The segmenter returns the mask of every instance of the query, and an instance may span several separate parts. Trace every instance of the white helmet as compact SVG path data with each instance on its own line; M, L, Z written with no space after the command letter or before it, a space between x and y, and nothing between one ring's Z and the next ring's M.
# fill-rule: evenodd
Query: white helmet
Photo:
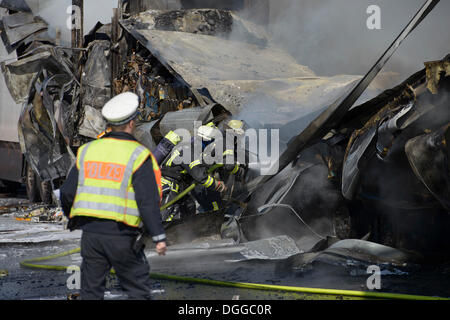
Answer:
M241 120L238 120L234 119L227 122L224 127L227 129L231 130L238 135L242 136L243 134L244 136L245 132L247 126L245 122Z
M203 125L199 127L197 131L197 135L203 139L205 141L211 141L216 137L218 128L211 122L206 125Z
M102 115L110 124L115 125L121 125L126 123L134 119L138 114L137 110L139 105L139 97L135 94L131 92L126 92L115 96L106 103L102 109Z

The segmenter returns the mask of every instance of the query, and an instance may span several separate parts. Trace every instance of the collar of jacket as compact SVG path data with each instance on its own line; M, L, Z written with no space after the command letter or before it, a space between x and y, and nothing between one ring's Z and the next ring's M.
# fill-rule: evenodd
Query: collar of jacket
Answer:
M113 138L127 140L137 141L135 137L132 135L128 133L124 132L110 132L106 134L101 138Z

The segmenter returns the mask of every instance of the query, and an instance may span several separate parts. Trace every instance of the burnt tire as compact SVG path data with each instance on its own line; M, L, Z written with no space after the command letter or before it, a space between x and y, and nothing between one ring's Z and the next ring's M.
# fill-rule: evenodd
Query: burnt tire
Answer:
M39 182L38 186L40 198L41 201L46 204L51 204L53 203L52 194L52 187L50 181ZM41 181L39 180L41 179L37 178L38 181Z
M38 202L41 200L40 195L40 191L38 185L38 180L37 176L29 164L26 165L25 176L25 184L26 188L27 196L30 202Z

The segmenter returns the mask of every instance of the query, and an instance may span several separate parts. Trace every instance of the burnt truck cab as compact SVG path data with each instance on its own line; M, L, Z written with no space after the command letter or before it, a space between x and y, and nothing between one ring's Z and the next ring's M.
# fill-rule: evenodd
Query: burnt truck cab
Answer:
M67 53L57 47L54 40L46 32L49 26L40 17L36 17L26 6L17 7L17 3L2 1L0 11L0 24L1 36L0 47L2 75L0 81L1 104L0 109L0 180L7 191L14 192L21 183L25 183L29 200L33 202L42 201L48 203L52 202L52 186L64 177L72 161L73 155L63 134L68 129L62 130L60 118L64 117L63 108L71 98L67 99L74 80Z
M48 34L49 25L32 11L25 2L8 0L0 2L0 28L1 36L0 47L2 75L0 81L0 186L12 192L24 182L26 186L29 201L52 202L51 190L62 184L75 158L76 151L79 146L97 137L106 127L100 113L101 108L112 95L117 94L117 81L124 69L114 74L115 63L113 46L119 39L113 39L111 25L97 24L91 32L85 36L82 48L74 49L59 46L58 41ZM156 80L162 83L155 83L156 93L148 97L156 114L146 114L142 128L151 123L152 131L142 130L138 133L151 149L165 133L158 127L165 113L196 107L204 108L206 104L215 105L211 98L204 103L201 93L175 76L155 58L151 61ZM224 1L163 1L132 0L119 2L120 17L124 19L149 9L180 10L199 8L213 8L225 10L240 10L255 6L253 1L244 0ZM128 49L122 57L122 62L135 55ZM136 52L140 48L133 39L133 44L127 43ZM216 117L216 106L211 111L212 117ZM129 90L136 90L127 82ZM119 34L124 34L124 30L119 30ZM76 55L80 61L74 62ZM205 114L203 109L199 114Z
M19 142L18 123L22 107L23 100L19 97L15 96L10 92L7 80L6 71L6 66L15 63L18 59L17 53L12 47L15 43L9 43L6 34L5 28L9 28L8 24L14 23L8 20L4 21L4 17L8 16L8 8L0 8L0 25L2 41L0 41L0 66L2 73L0 77L0 189L9 192L15 192L22 182L26 171L26 166Z

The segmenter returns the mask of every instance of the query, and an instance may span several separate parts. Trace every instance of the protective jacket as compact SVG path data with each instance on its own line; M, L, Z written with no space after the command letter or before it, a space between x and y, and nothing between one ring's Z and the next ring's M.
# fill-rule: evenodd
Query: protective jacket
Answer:
M132 227L138 227L142 220L140 216L135 197L135 192L131 180L132 175L143 163L149 156L153 163L153 169L160 194L161 196L161 174L155 159L148 149L134 141L126 140L117 140L113 138L105 138L100 140L96 140L82 146L78 152L76 164L80 174L78 180L77 194L70 214L70 218L77 216L85 216L118 221Z
M124 133L110 133L103 138L84 145L79 149L76 164L70 172L67 180L61 188L61 199L63 210L66 215L70 212L70 221L78 221L71 229L80 227L85 231L109 234L132 234L142 222L155 242L164 241L165 235L160 218L159 205L161 197L160 169L150 151L138 143L131 135Z

